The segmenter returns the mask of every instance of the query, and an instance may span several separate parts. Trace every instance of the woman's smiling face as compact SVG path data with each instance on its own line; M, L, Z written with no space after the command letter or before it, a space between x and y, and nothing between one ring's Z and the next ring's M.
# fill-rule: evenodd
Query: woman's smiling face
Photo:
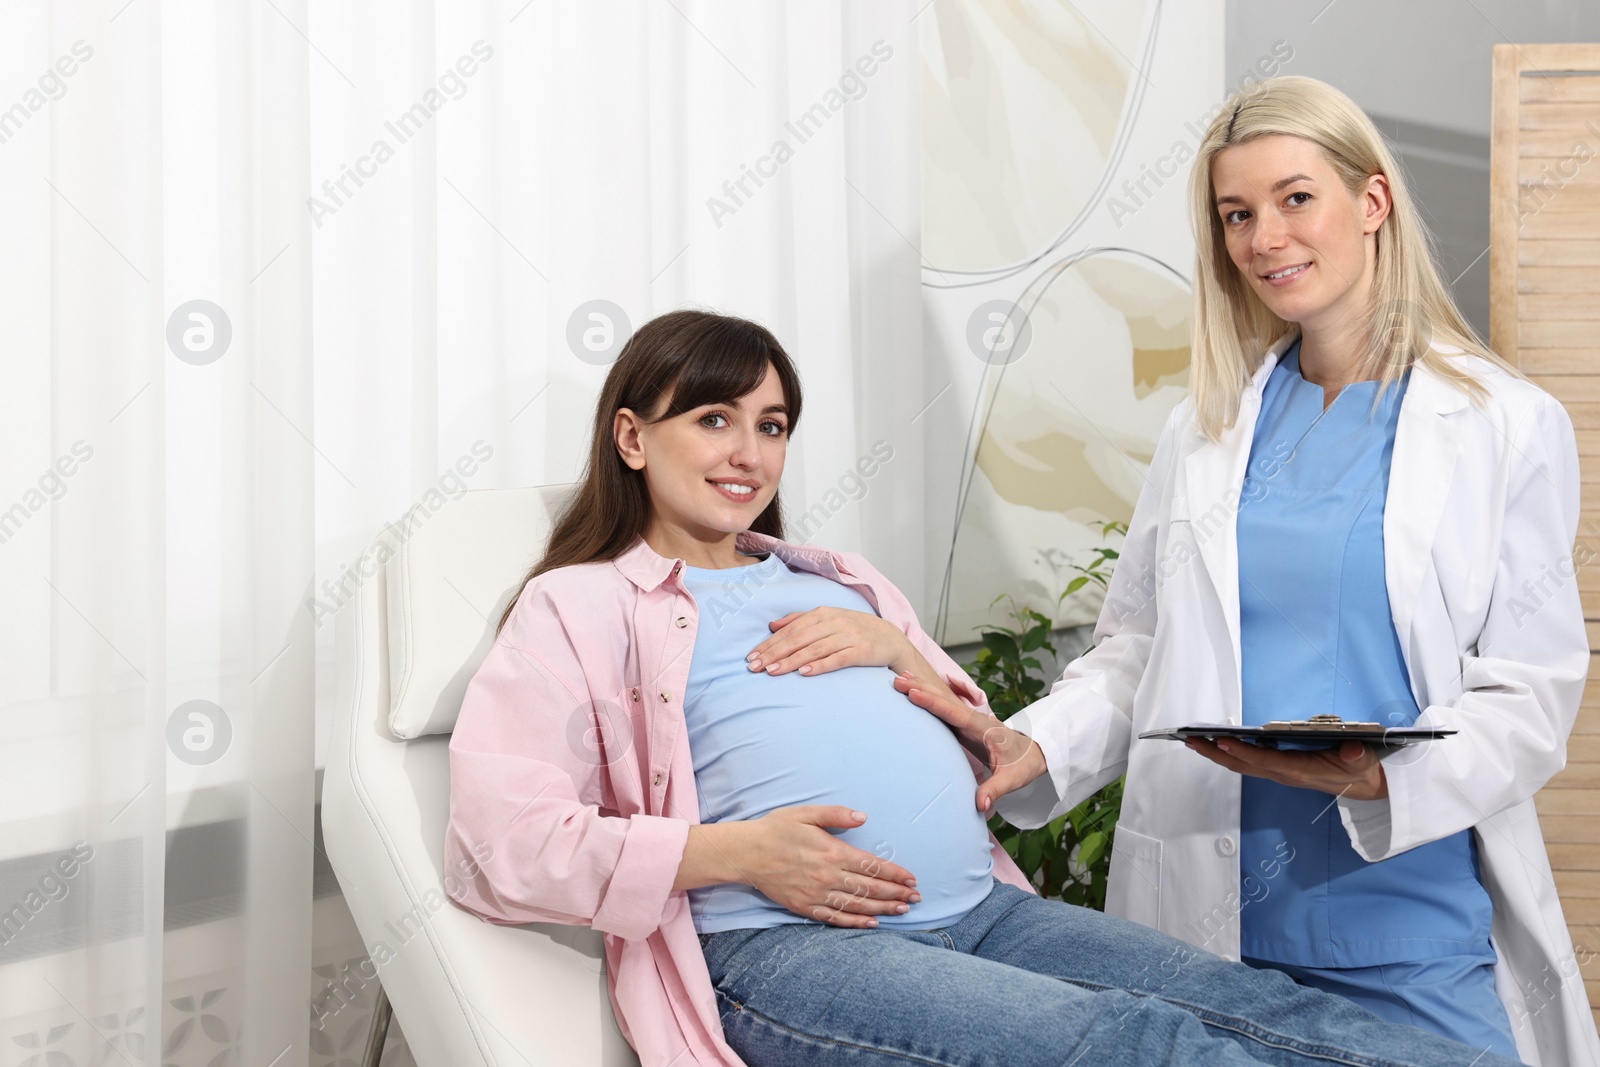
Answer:
M1212 161L1212 187L1229 257L1252 290L1278 318L1303 325L1339 322L1366 312L1376 255L1376 232L1389 212L1388 181L1381 175L1370 176L1362 190L1352 196L1319 146L1298 136L1272 135L1226 147Z
M706 404L658 422L646 423L625 408L617 413L613 429L619 453L630 468L643 471L651 505L651 526L667 525L700 541L713 542L749 529L776 495L786 456L789 418L780 378L770 364L760 384L751 392L731 402Z

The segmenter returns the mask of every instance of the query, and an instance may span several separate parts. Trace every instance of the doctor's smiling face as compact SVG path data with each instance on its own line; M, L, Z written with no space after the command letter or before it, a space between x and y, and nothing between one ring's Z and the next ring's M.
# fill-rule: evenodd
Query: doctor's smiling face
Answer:
M615 414L614 433L617 449L627 466L642 473L647 487L651 514L645 540L664 554L682 555L691 565L707 565L705 555L694 546L725 545L733 535L748 530L776 495L786 456L789 420L783 387L776 370L769 364L762 382L751 392L732 400L698 405L678 414L647 422L626 407ZM670 400L664 397L660 406L664 411ZM732 565L724 558L717 565Z
M1291 135L1268 135L1228 146L1216 154L1210 174L1228 255L1250 289L1279 318L1312 330L1336 329L1363 320L1370 306L1377 252L1377 232L1390 211L1389 183L1382 174L1370 175L1352 191L1320 147L1311 141Z

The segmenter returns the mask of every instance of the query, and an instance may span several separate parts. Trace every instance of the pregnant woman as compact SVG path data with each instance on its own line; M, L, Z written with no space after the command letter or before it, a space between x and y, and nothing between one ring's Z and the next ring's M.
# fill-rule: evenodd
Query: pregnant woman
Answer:
M1158 444L1090 649L1069 667L1049 695L1006 722L1038 744L987 788L995 797L1039 777L999 807L1018 826L1042 825L1126 771L1106 910L1362 1003L1379 1015L1550 1066L1600 1065L1600 1047L1531 798L1561 767L1591 659L1572 558L1580 502L1573 425L1559 403L1486 349L1457 311L1430 258L1420 213L1372 121L1341 92L1309 78L1272 78L1230 100L1205 133L1190 180L1198 263L1191 396L1175 410ZM1177 743L1137 735L1194 721L1258 724L1322 713L1383 725L1450 727L1456 735L1382 758L1356 741L1325 753L1281 752L1232 741ZM956 726L970 709L935 695L920 699Z
M1511 1061L1377 1018L1342 999L1298 986L1284 975L1225 961L1141 926L1034 895L986 829L973 797L982 770L943 723L906 701L894 684L915 685L987 716L981 693L924 633L903 596L861 557L782 542L778 484L802 400L795 368L770 332L746 321L686 310L654 319L633 336L606 378L585 478L470 684L451 743L452 793L446 864L493 852L452 895L457 903L491 922L586 924L604 932L609 988L619 1024L647 1067L859 1065L1271 1064L1500 1065Z

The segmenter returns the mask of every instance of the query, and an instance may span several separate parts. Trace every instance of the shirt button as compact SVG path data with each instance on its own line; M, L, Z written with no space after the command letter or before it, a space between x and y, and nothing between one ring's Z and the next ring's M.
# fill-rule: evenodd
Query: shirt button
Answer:
M686 617L678 617L676 620L676 626L682 628L687 626L687 621Z
M660 772L656 772L653 776L653 785L658 786L661 784L663 776Z
M1224 836L1217 839L1216 844L1216 850L1218 854L1224 857L1230 857L1236 854L1237 846L1235 840L1230 836Z
M662 692L658 694L661 702L668 702L670 698L668 693Z
M640 698L639 690L636 686L630 690L630 696L633 701L637 702Z

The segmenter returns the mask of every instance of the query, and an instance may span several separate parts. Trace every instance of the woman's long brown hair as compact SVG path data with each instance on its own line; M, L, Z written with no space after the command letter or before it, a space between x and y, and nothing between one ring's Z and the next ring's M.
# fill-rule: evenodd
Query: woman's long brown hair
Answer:
M612 431L617 410L628 408L646 422L659 422L706 404L731 403L758 388L770 365L779 378L787 409L788 434L793 435L801 410L801 388L795 367L777 339L764 327L744 319L694 310L680 310L652 319L631 336L608 374L596 407L590 451L579 486L554 524L544 555L527 574L521 586L546 571L574 564L616 559L640 540L652 513L643 473L626 466L616 448ZM750 526L754 532L783 537L780 501L777 494ZM512 598L495 630L502 629L519 598Z

